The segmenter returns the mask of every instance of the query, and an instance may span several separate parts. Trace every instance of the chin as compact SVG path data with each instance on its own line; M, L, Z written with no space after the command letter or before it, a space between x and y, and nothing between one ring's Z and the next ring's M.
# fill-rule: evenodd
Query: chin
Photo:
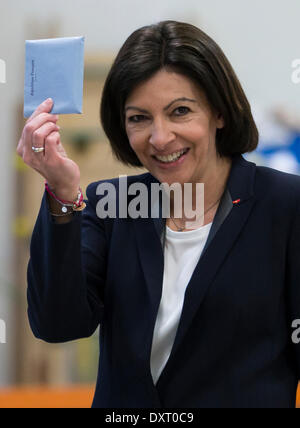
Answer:
M158 177L157 175L156 177L161 183L165 183L169 185L170 186L174 183L178 183L182 185L185 183L191 182L187 179L187 180L182 177L177 177L179 176L173 175L172 177L165 175L163 177L161 173Z

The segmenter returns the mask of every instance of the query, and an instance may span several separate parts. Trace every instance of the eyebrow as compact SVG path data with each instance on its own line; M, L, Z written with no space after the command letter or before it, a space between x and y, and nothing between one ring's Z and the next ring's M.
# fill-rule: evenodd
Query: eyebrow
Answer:
M173 104L176 102L181 101L186 101L196 103L198 102L196 100L185 97L180 97L182 98L178 98L169 103L168 105L163 108L164 111L168 110L171 106ZM131 110L131 109L141 111L139 112L146 113L150 113L146 110L135 106L127 106L124 111Z

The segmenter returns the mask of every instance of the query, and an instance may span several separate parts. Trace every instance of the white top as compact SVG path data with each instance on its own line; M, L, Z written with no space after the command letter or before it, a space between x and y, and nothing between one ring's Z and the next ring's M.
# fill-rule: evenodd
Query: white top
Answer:
M183 232L173 231L166 225L166 233L164 257L164 270L162 295L154 330L151 357L151 371L154 384L156 384L161 373L170 355L175 338L183 306L185 291L195 268L199 260L206 242L212 223L206 225L194 230Z

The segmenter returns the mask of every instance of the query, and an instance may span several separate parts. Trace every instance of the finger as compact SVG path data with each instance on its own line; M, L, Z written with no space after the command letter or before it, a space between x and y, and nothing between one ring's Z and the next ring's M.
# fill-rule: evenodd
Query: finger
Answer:
M32 146L35 147L44 147L45 145L45 141L46 137L54 131L58 131L60 129L55 123L51 122L46 122L46 123L34 131L32 135Z
M44 162L49 163L49 157L53 164L54 165L57 160L57 155L55 158L55 148L56 144L60 141L60 135L58 131L53 131L48 134L44 140L44 144L42 147L45 149L41 152L36 152L30 151L26 151L23 157L23 161L38 171L42 171L43 169Z
M35 111L27 121L23 129L21 137L18 143L17 150L17 154L22 157L24 150L24 144L26 144L26 140L31 139L31 134L40 126L47 121L57 122L59 116L48 113L48 112L52 106L52 100L48 99L41 104Z
M45 140L45 149L44 153L45 153L44 159L46 163L48 163L57 159L57 146L59 145L60 141L60 136L59 132L55 131L54 131L48 135Z
M47 122L56 124L58 117L57 115L53 115L46 113L40 113L37 117L33 118L31 122L27 123L24 128L22 134L19 144L20 146L25 145L26 147L32 144L32 134Z
M34 118L40 114L44 112L49 113L51 110L53 106L53 100L50 98L49 98L46 100L38 106L31 116L28 119L26 123L28 123Z
M57 122L59 118L59 116L58 115L54 115L46 112L42 112L37 116L33 118L30 122L26 123L24 130L34 130L38 128L43 125L46 121Z

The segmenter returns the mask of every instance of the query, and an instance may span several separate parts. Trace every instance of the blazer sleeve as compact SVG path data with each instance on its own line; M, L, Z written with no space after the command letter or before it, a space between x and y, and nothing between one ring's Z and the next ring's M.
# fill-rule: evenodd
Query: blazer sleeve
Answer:
M300 381L300 302L300 204L298 203L297 211L292 225L288 247L287 270L287 294L288 316L289 327L291 328L290 332L291 341L291 345L293 349L293 358L294 360L298 378Z
M106 276L107 252L107 238L103 221L96 216L96 202L93 198L92 185L87 187L87 207L81 212L76 212L69 223L61 224L56 223L50 213L47 195L45 191L36 223L33 232L30 245L30 257L27 270L27 284L28 318L33 334L38 338L51 343L63 342L91 336L102 321L104 308L104 291Z

